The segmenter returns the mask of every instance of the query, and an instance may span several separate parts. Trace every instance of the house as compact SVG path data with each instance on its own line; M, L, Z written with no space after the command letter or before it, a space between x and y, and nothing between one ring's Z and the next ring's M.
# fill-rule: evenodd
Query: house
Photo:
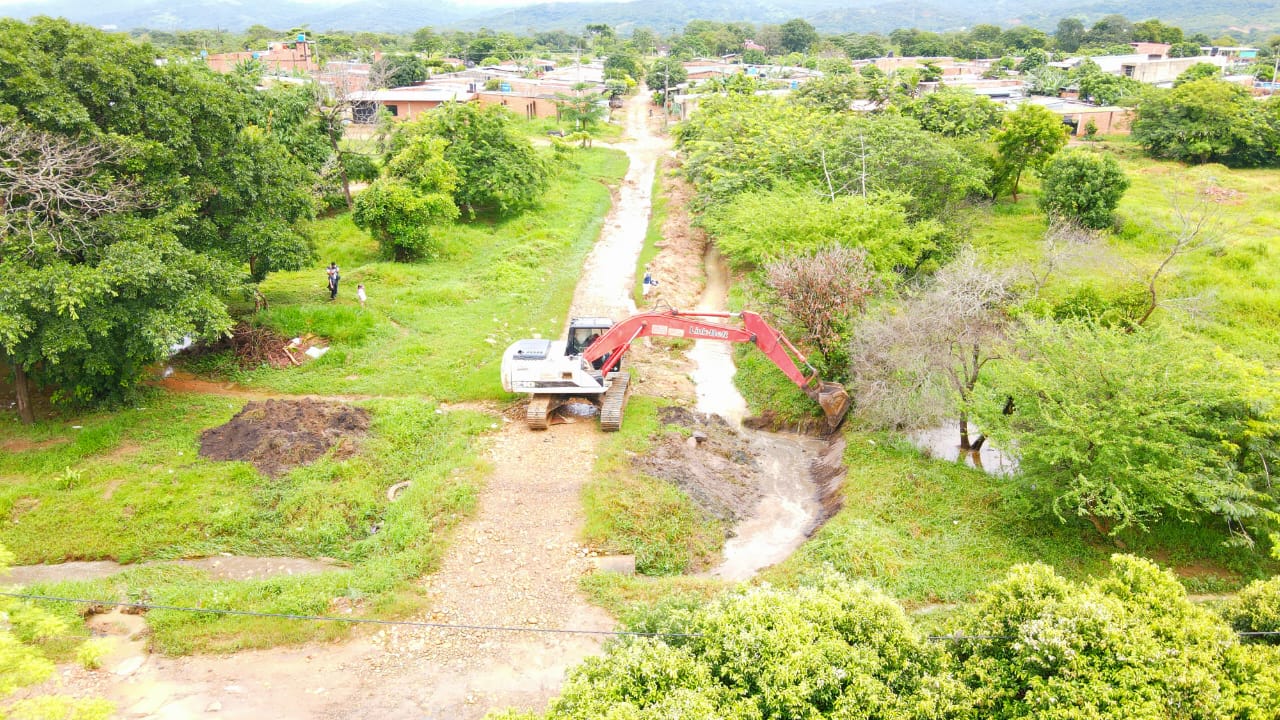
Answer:
M1201 63L1213 64L1221 68L1228 64L1227 56L1203 56L1184 58L1161 58L1153 59L1144 53L1108 56L1095 56L1090 59L1105 73L1125 76L1144 83L1159 85L1171 84L1180 74L1192 66ZM1065 60L1049 63L1050 66L1062 69L1072 69L1084 62L1085 57L1073 57Z
M305 34L299 33L295 40L271 42L265 50L210 54L204 52L200 53L208 66L217 72L230 73L238 66L247 62L258 62L263 66L266 74L298 74L311 73L320 69L312 43L307 41Z
M763 46L758 44L752 39L746 39L743 44L744 51L755 50L763 52L767 49Z
M1032 103L1037 104L1059 115L1071 130L1071 134L1078 137L1086 135L1089 123L1092 122L1098 134L1129 134L1133 116L1133 109L1111 106L1098 106L1072 99L1035 96L1026 98L1011 99L1008 104Z
M469 102L476 99L476 93L464 87L423 86L358 92L352 94L352 122L366 124L375 122L379 108L384 109L397 120L410 120L447 102Z
M1201 53L1210 57L1220 57L1228 59L1232 61L1251 61L1258 58L1259 48L1243 47L1219 46L1201 46Z
M1142 55L1146 55L1148 59L1155 60L1166 58L1172 46L1170 44L1149 42L1129 42L1134 54Z

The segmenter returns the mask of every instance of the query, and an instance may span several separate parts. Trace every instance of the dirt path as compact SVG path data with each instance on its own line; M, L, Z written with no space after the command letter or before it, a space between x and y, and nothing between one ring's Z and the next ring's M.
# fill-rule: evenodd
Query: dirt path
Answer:
M600 636L396 627L362 634L347 643L239 653L229 657L167 658L136 654L113 666L119 673L89 673L68 668L64 677L71 686L115 701L122 718L187 718L213 711L226 718L444 718L465 720L482 717L491 707L540 707L558 691L566 670L600 649ZM578 579L595 565L576 541L581 523L580 491L593 466L599 434L594 422L584 421L536 434L517 422L507 423L491 442L488 458L494 470L479 498L477 517L459 529L439 571L421 581L432 600L432 612L418 619L451 624L602 630L613 628L614 620L588 602L577 590ZM618 317L635 310L631 298L635 266L647 227L654 167L669 144L649 131L645 94L628 102L626 152L632 162L595 248L587 260L573 302L573 315L599 314ZM259 399L272 395L214 383L194 387L189 379L164 383L172 389Z

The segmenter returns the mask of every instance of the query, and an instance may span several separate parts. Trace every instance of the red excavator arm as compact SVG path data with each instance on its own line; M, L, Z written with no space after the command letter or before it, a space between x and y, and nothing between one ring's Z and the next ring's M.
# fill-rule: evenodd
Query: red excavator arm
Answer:
M637 338L649 336L717 340L729 342L753 343L782 370L787 377L822 406L829 426L833 429L839 425L849 410L850 400L846 391L837 383L824 382L802 353L779 331L772 327L757 313L746 311L740 313L710 312L682 313L676 309L662 312L647 312L631 316L616 324L584 350L583 357L590 363L607 357L601 369L606 376L617 365ZM702 318L740 318L744 324L741 328L708 321ZM801 364L808 370L807 376L800 368Z

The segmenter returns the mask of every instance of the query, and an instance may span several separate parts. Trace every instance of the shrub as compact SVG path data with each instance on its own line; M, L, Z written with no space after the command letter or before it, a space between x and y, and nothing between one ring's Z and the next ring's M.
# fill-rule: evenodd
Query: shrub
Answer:
M1280 632L1280 575L1267 580L1257 580L1239 592L1237 596L1223 608L1223 617L1239 632ZM1280 636L1258 637L1257 641L1280 645Z
M1057 155L1049 161L1042 172L1042 193L1039 200L1041 208L1047 212L1051 219L1067 219L1093 229L1106 228L1112 224L1113 212L1130 184L1118 162L1109 155L1083 151L1072 151Z

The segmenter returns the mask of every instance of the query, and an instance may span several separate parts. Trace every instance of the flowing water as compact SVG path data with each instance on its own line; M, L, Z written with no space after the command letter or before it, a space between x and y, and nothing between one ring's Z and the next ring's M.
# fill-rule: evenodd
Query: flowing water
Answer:
M691 375L697 390L697 411L721 415L744 435L761 468L764 479L760 488L762 497L750 517L739 523L723 548L723 562L710 571L711 575L735 581L748 579L762 569L782 561L801 545L817 523L821 507L809 471L810 463L821 451L823 444L819 439L790 434L761 432L742 428L741 423L747 412L747 405L731 379L737 371L733 361L733 345L724 342L697 340L687 355L696 365ZM698 310L719 311L725 308L728 279L726 263L714 247L710 245L705 259L707 284Z

